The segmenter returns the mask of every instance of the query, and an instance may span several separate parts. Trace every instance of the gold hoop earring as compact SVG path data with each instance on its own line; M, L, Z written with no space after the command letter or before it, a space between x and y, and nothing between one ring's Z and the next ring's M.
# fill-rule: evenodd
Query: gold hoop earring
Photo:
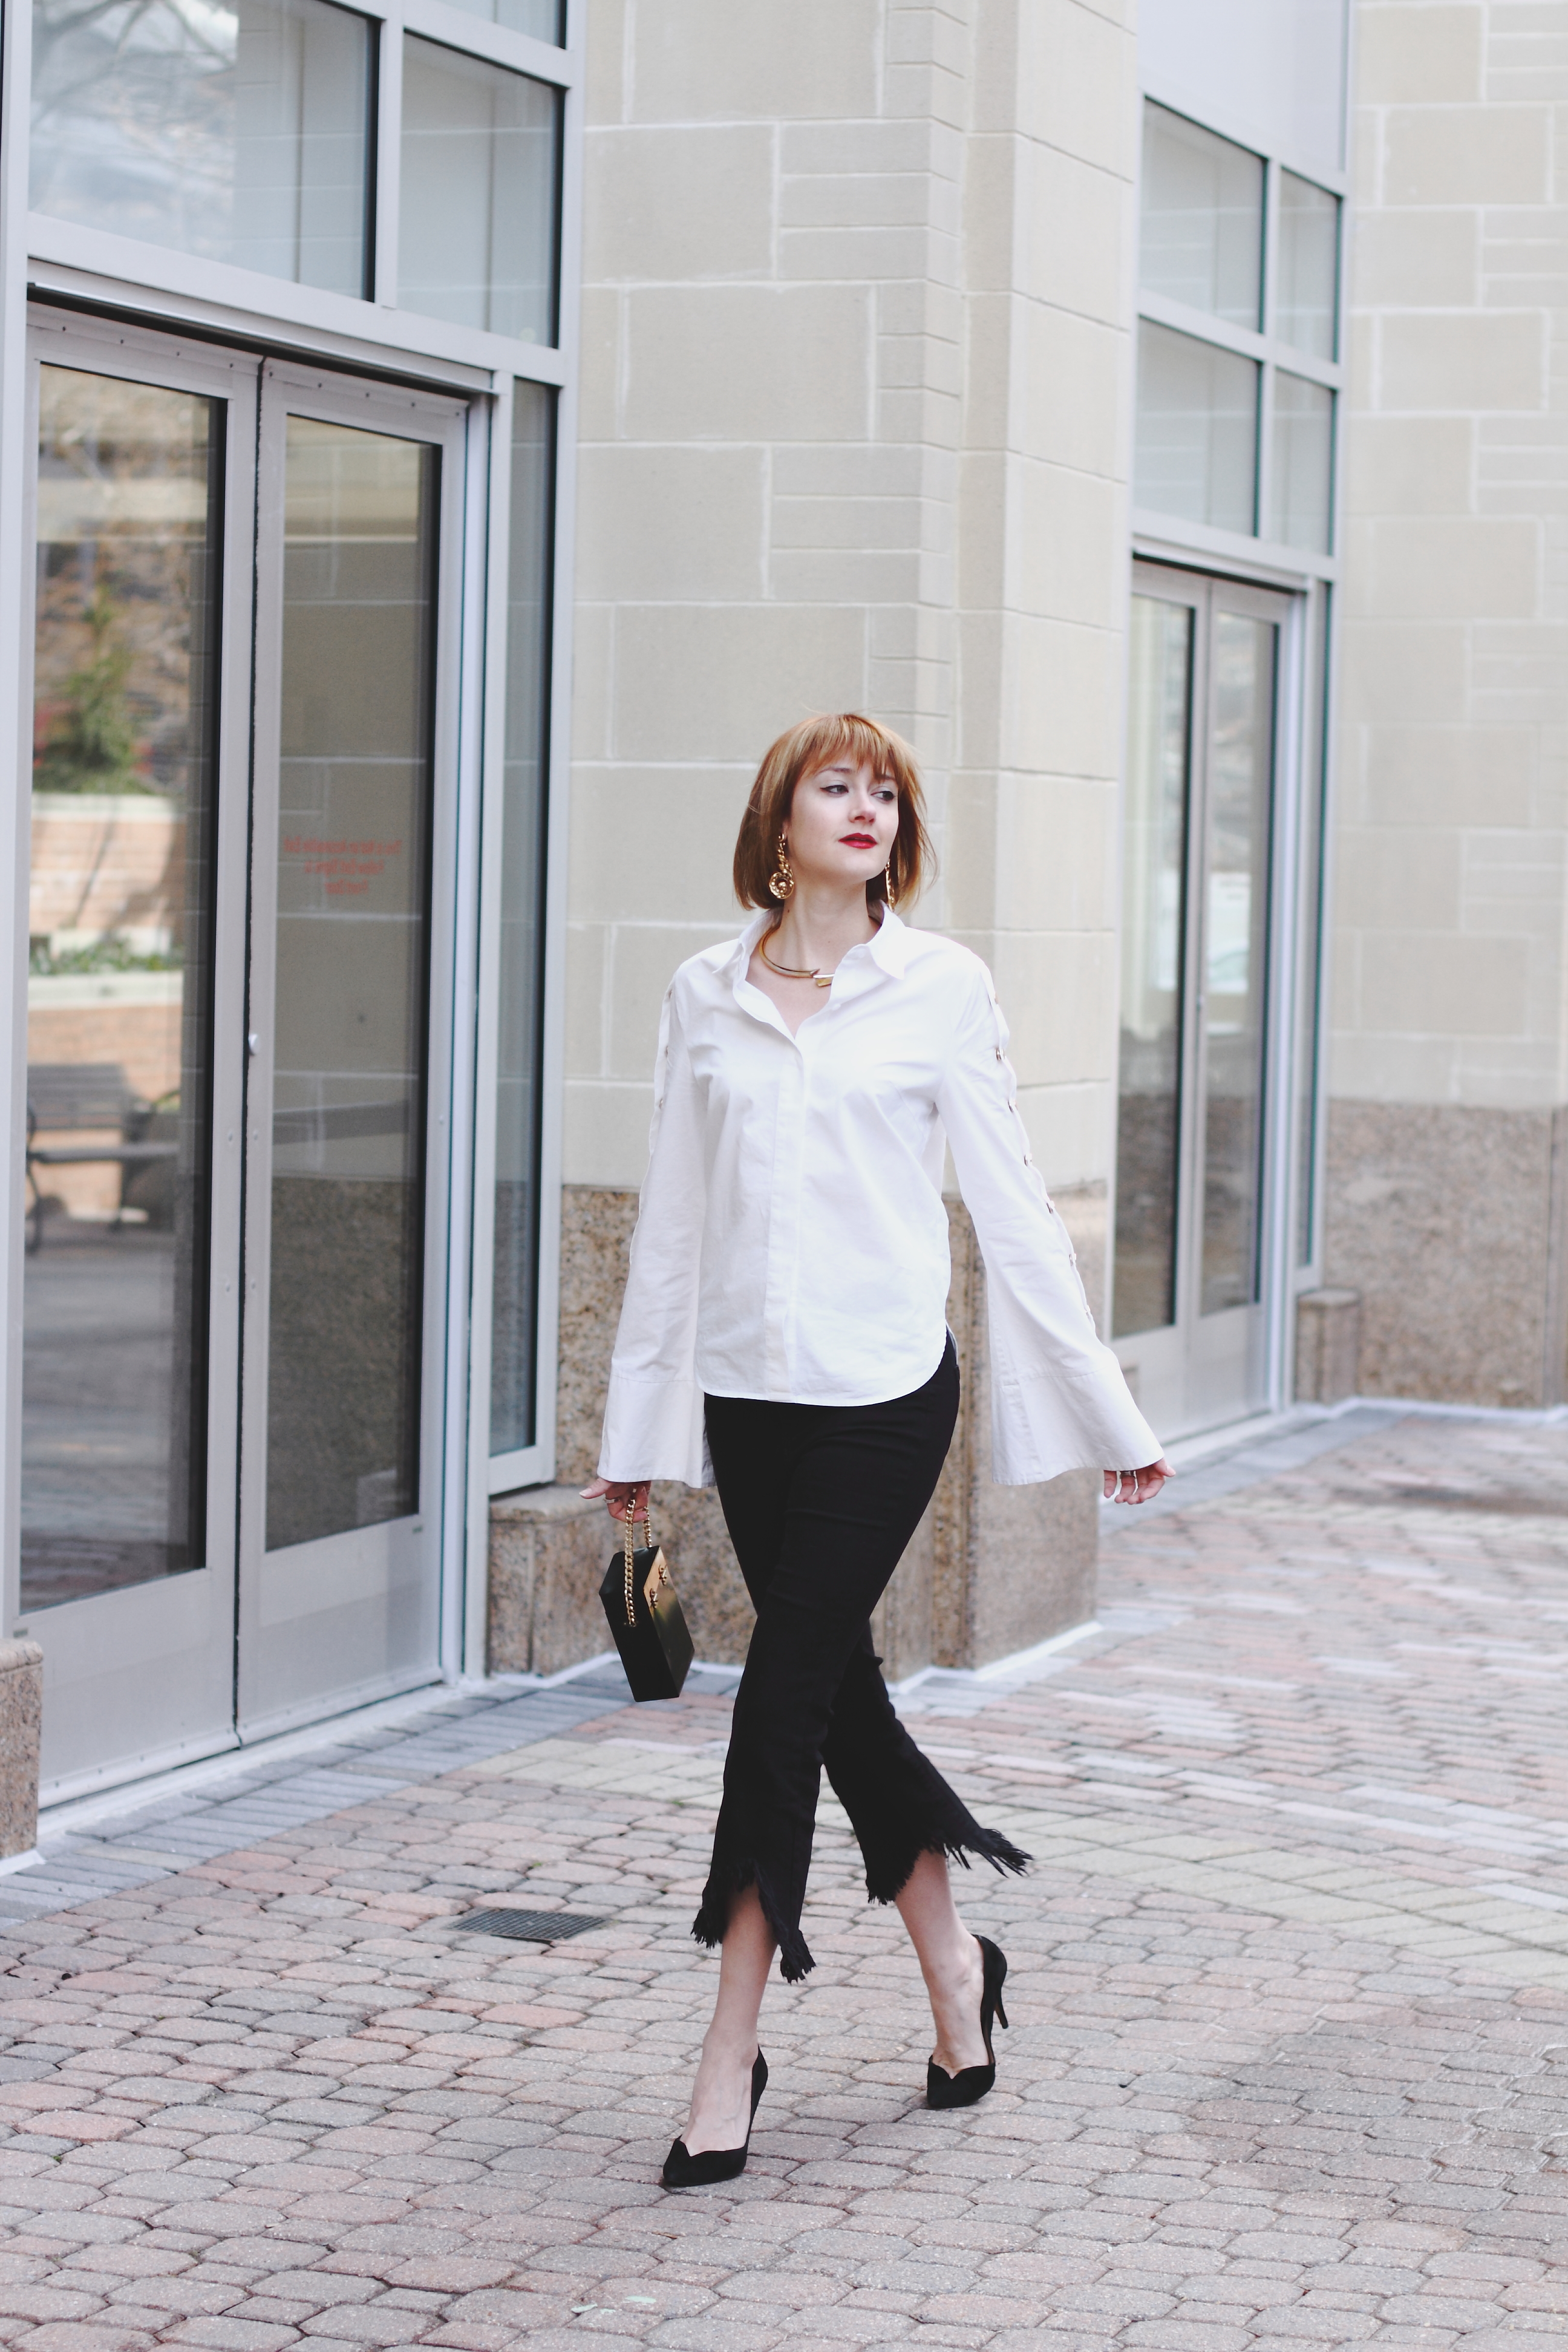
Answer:
M795 885L795 877L788 857L786 835L781 831L777 844L777 865L768 885L771 895L782 904L787 902L793 894Z

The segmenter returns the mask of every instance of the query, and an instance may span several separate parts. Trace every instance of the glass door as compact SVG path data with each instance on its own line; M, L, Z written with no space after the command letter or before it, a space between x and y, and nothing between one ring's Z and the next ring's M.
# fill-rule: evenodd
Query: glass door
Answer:
M450 996L432 978L449 970L450 845L437 812L450 809L455 769L454 636L464 405L269 365L262 385L254 890L247 1119L246 1413L238 1671L240 1727L252 1732L412 1684L436 1672L438 1621L438 1440L446 1185L437 1044Z
M1136 574L1130 632L1130 705L1124 836L1121 1011L1112 1337L1153 1425L1172 1435L1239 1417L1267 1402L1266 1259L1273 877L1281 657L1291 605L1283 595L1143 566Z
M45 1649L44 1780L77 1780L221 1741L233 1720L235 1370L237 1329L241 1067L216 1041L238 1030L242 991L250 611L247 544L225 528L231 511L248 517L254 496L255 363L104 327L40 316L30 338L35 430L34 745L29 899L21 1570L22 1619Z
M45 1650L43 1780L57 1796L430 1678L436 1674L455 865L457 644L467 404L39 312L33 330L37 541L25 1264L22 1616Z

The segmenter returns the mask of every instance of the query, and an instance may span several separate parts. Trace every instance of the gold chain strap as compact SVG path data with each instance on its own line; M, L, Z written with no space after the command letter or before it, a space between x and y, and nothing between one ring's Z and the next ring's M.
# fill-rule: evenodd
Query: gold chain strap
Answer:
M629 1496L625 1525L625 1592L626 1622L629 1628L635 1624L634 1587L634 1560L636 1516ZM650 1509L644 1507L643 1523L647 1548L652 1549Z

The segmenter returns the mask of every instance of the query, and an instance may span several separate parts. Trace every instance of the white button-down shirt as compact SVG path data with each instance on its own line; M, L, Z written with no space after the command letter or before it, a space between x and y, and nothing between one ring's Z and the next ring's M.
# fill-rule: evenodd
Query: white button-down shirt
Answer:
M792 1035L775 1005L746 977L763 914L738 938L683 963L664 1000L649 1156L613 1361L599 1472L616 1482L669 1476L697 1486L711 1481L704 1434L704 1393L840 1406L886 1402L921 1388L935 1372L944 1349L951 1254L942 1188L945 1139L985 1260L989 1314L994 1478L1011 1485L1047 1480L1071 1467L1124 1470L1154 1463L1161 1446L1131 1398L1115 1355L1098 1339L1069 1241L1031 1159L1006 1054L1007 1033L986 966L957 942L905 926L889 911L874 938L844 956L822 1006Z

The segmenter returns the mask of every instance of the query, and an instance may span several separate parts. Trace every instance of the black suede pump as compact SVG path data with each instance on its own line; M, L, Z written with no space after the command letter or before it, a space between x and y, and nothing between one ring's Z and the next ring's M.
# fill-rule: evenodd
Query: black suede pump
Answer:
M1007 1971L1007 1962L1000 1948L984 1937L976 1937L984 1962L980 2024L988 2063L965 2068L953 2076L931 2061L928 2063L927 2099L930 2108L954 2108L972 2105L988 2094L994 2085L995 2065L992 2039L993 2018L1005 2029L1009 2024L1002 1999L1002 1989Z
M759 2049L752 2069L751 2115L745 2141L738 2149L707 2150L690 2156L682 2138L675 2139L662 2170L662 2183L668 2189L709 2186L737 2177L743 2171L748 2158L751 2127L768 2080L767 2062Z

